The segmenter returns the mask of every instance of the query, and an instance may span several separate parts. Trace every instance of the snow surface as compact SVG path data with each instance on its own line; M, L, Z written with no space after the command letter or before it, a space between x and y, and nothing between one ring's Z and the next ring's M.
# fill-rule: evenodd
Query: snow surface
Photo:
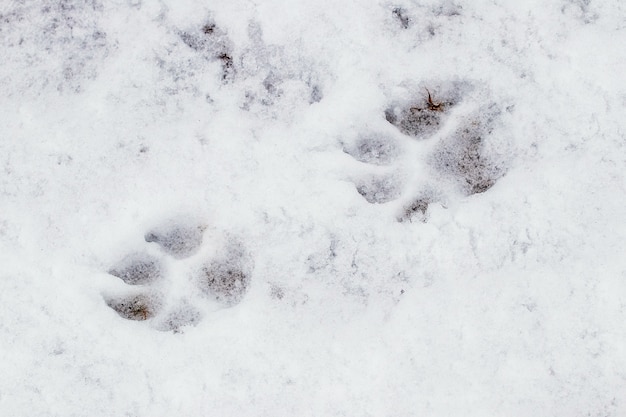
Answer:
M626 412L626 238L625 209L626 6L619 0L327 1L57 0L5 1L0 4L0 165L0 416L625 416ZM415 138L402 129L422 116L435 123ZM135 309L132 299L147 304Z

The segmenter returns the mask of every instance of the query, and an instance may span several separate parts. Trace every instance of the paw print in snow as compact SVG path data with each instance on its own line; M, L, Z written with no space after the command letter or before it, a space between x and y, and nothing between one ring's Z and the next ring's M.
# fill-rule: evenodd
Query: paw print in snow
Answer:
M493 103L482 104L468 94L476 88L467 82L444 82L435 84L432 89L424 85L417 89L420 93L411 95L416 99L394 101L384 112L385 120L396 128L396 133L374 134L368 132L343 145L343 150L356 160L371 168L354 181L356 190L369 204L395 204L399 200L404 200L396 218L401 222L418 220L426 223L430 205L446 200L443 190L446 183L451 184L464 195L483 193L493 186L506 172L507 158L491 144L499 142L494 137L494 130L501 113L500 106ZM412 197L404 198L408 193L400 179L416 177L407 167L418 169L420 160L425 162L420 183L436 185L425 186ZM424 144L409 147L415 154L405 155L400 142L410 138ZM402 158L409 162L403 165L398 162Z
M109 274L123 281L125 288L121 294L104 296L106 304L123 318L136 321L147 321L157 329L177 332L186 326L197 324L204 315L217 308L231 307L241 302L249 287L253 263L240 242L232 237L217 245L209 245L204 241L206 226L176 218L148 231L144 237L146 244L145 251L131 253L108 270Z

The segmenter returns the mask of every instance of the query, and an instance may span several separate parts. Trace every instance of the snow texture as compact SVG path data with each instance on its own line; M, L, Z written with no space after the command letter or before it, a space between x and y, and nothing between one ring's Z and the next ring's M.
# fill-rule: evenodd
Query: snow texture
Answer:
M626 5L620 0L333 1L55 0L13 0L0 3L0 330L0 416L16 416L494 416L617 417L626 415L626 177L626 48Z

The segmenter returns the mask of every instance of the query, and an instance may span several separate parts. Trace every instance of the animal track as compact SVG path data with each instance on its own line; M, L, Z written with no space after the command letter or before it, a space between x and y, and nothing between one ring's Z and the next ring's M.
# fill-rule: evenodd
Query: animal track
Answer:
M443 182L452 182L465 196L485 192L495 184L506 172L506 164L503 158L486 145L494 141L493 133L495 124L501 115L500 107L493 103L485 104L477 103L475 97L485 97L484 91L469 98L467 94L477 88L468 82L434 82L436 88L431 89L423 85L417 90L419 97L415 99L394 101L384 112L385 120L396 128L400 136L418 139L425 141L439 136L438 142L418 149L427 155L415 155L425 162L431 177L419 180L435 184L434 188L424 189L411 199L399 203L397 221L402 222L427 221L430 206L445 199L445 195L439 189L445 189ZM403 185L399 183L397 175L381 172L380 165L389 166L403 177L410 178L412 173L407 171L397 171L398 159L404 156L398 141L391 134L379 135L366 133L349 143L343 143L343 150L356 160L371 166L371 175L366 174L354 181L357 192L369 203L375 204L392 203L404 194ZM465 113L456 111L462 102ZM409 166L418 162L411 159ZM473 107L473 112L467 113Z
M140 285L152 283L161 277L162 267L158 259L144 253L136 253L128 256L112 268L108 273L119 278L129 285Z
M378 135L360 137L353 146L344 146L344 151L359 161L376 165L389 165L399 154L399 150L395 141L386 137Z
M466 194L470 195L484 192L491 188L500 177L504 175L505 169L485 151L485 140L492 131L492 124L495 118L500 114L496 105L492 105L484 109L479 110L478 115L472 118L456 130L453 135L443 140L431 158L430 162L438 172L454 179L460 184Z
M401 214L397 218L398 222L403 222L410 221L408 222L419 221L425 223L428 219L428 209L430 205L438 201L438 196L431 190L426 190L404 207Z
M109 270L109 274L121 279L127 287L126 291L114 296L104 295L105 303L125 319L139 321L149 321L155 329L180 332L183 327L199 323L207 309L207 299L212 300L225 307L229 307L241 302L249 287L253 264L240 241L228 238L215 255L199 255L203 252L205 226L185 219L175 219L162 223L145 234L145 243L157 245L156 256L147 252L155 252L155 247L148 246L145 252L136 252L126 256ZM188 279L183 279L173 272L182 268L187 271ZM182 291L188 296L170 299Z
M201 312L187 301L180 301L177 306L177 307L164 316L162 320L157 326L158 329L168 331L180 332L184 326L194 325L198 324L202 317Z
M203 286L206 292L214 294L217 299L226 303L231 304L240 301L247 290L249 283L249 276L238 268L232 266L227 263L212 263L202 269L204 276L202 276L203 282Z
M182 259L190 256L198 251L202 243L204 227L182 223L171 223L171 222L152 230L145 235L145 241L150 243L155 241L161 248L161 249L173 257L178 259Z
M385 117L387 121L398 128L403 134L417 138L422 139L434 134L444 122L450 111L462 98L463 86L458 83L451 83L432 91L424 86L421 98L407 102L401 102L392 104L385 112Z
M140 294L119 298L112 298L107 300L107 305L117 312L122 317L126 319L142 321L154 317L161 307L161 301L159 297L153 294L145 293L147 294Z
M373 177L366 180L357 185L357 192L361 195L370 203L385 203L395 199L401 194L401 190L394 177L387 176L389 177Z
M205 295L209 295L218 301L227 305L232 305L240 302L247 291L250 283L250 273L249 262L240 244L232 243L226 250L222 256L204 265L201 269L201 273L199 277L199 285Z

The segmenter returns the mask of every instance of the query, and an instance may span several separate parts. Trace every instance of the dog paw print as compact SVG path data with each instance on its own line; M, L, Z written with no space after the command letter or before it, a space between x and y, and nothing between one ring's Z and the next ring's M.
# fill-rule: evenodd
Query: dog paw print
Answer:
M507 164L500 151L491 148L494 130L501 113L500 106L494 103L480 103L476 97L484 97L484 94L469 95L475 88L468 82L443 82L420 86L410 99L393 101L384 112L385 120L396 129L384 134L366 133L343 145L344 152L363 164L365 172L353 180L356 191L370 204L399 204L397 220L401 222L427 222L431 205L437 203L445 207L444 201L448 198L442 190L449 189L450 184L462 194L467 196L488 191L506 172ZM420 180L422 190L408 192L405 178L416 178L410 169L416 167L421 161L424 166L420 168L424 176ZM423 146L403 146L402 141L418 140ZM401 158L410 163L399 164ZM407 148L413 153L406 156Z
M209 242L205 239L206 227L197 223L173 219L147 231L144 236L145 246L143 251L134 252L124 257L108 270L108 274L123 281L122 289L113 294L104 294L105 304L126 320L148 321L154 329L179 332L187 326L197 325L204 316L219 308L230 307L240 303L249 289L253 264L242 243L234 238L224 238Z

